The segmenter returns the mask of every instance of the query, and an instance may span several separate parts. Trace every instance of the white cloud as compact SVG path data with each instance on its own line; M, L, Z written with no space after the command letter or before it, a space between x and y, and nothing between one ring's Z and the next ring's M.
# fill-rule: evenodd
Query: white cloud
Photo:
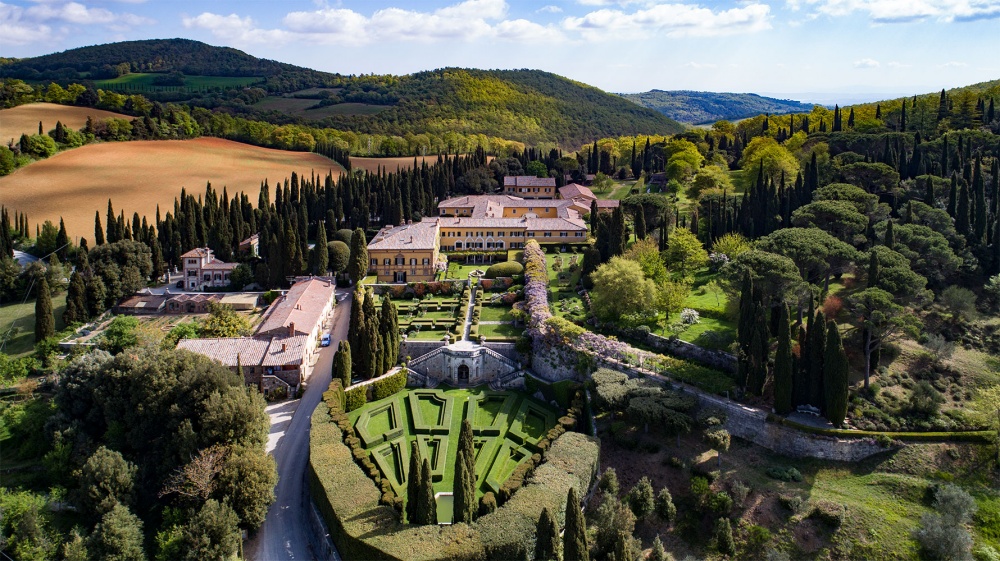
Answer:
M693 61L686 63L682 66L685 67L695 69L713 69L717 68L717 64L711 63L701 63Z
M817 13L835 17L850 15L856 12L867 14L875 23L900 23L930 19L934 19L941 22L968 21L996 18L1000 17L1000 0L787 0L787 5L795 11L804 3L815 7Z
M119 32L128 30L134 27L155 23L153 20L133 14L116 12L103 8L92 8L78 2L59 0L38 0L35 4L26 8L0 2L0 44L21 45L36 43L48 43L54 40L53 25L59 25L59 36L74 32L74 26L103 26L110 30Z
M876 60L869 58L865 58L853 62L853 66L856 68L869 69L880 68L880 63Z
M950 61L939 66L945 68L959 68L968 67L969 65L968 63L959 61Z
M564 38L561 31L551 26L543 26L525 19L506 20L508 6L505 0L465 0L465 1L428 12L392 7L376 10L369 16L350 9L323 6L316 10L290 12L282 20L282 29L260 29L251 18L233 14L226 16L206 12L194 18L183 18L184 27L206 29L221 38L247 43L298 40L304 39L326 44L360 45L375 42L413 41L418 42L453 41L473 41L481 38L517 41L559 41Z
M907 64L896 61L891 61L887 63L887 67L888 66L892 68L909 68L913 66L912 64Z
M619 10L603 9L591 12L581 17L566 17L562 24L566 30L580 33L588 40L617 39L620 33L627 33L629 37L646 36L663 33L669 37L702 36L714 36L756 32L770 28L770 7L764 4L752 3L741 7L718 11L692 4L662 4L628 13Z
M24 20L24 9L18 6L11 5L0 2L0 44L7 45L22 45L49 41L52 37L52 30L50 26L41 23Z
M535 11L538 13L561 13L563 10L559 6L553 5L547 5Z

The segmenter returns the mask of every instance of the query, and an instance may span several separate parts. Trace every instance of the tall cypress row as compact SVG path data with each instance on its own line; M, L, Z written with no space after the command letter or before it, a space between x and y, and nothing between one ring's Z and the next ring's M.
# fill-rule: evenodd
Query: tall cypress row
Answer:
M421 477L420 479L421 506L425 510L417 516L423 520L423 524L430 525L438 523L436 498L433 487L431 466L428 458L423 458L420 470Z
M826 321L822 310L818 310L807 334L808 338L808 354L806 366L808 374L809 386L809 404L818 407L823 407L825 400L823 363L826 351Z
M536 542L534 556L534 560L539 561L557 561L558 529L555 521L551 516L547 507L543 507L536 526Z
M780 310L777 338L777 347L774 362L774 407L777 414L784 415L790 413L792 409L793 381L791 338L789 322L789 314L787 306L781 305Z
M831 319L827 324L826 330L827 334L825 349L824 370L825 414L827 419L836 427L841 426L846 416L848 405L848 382L849 366L839 330L835 322Z
M334 358L334 364L333 375L334 379L340 379L344 389L348 388L351 383L352 368L351 351L350 343L345 340L341 340L338 345L338 348Z

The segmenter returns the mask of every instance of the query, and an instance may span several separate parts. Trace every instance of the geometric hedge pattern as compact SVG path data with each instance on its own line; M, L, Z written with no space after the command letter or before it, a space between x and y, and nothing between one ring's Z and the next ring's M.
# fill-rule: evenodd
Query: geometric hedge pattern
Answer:
M363 446L398 495L405 498L411 442L416 441L421 457L430 459L435 491L452 492L457 441L462 419L469 418L473 428L478 492L480 496L487 491L498 493L501 486L518 465L539 451L537 443L557 423L557 412L547 405L521 393L474 388L470 390L419 389L405 390L382 400L370 403L349 415Z

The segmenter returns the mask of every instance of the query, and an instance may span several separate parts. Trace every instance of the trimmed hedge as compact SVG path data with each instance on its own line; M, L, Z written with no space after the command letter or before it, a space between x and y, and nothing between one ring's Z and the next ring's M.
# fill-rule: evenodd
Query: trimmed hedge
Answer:
M567 492L572 485L582 497L596 476L599 464L599 443L597 439L576 433L566 433L554 441L545 455L545 462L535 468L533 476L505 505L470 525L418 526L402 524L396 509L380 504L382 491L355 462L342 430L334 418L345 417L342 412L330 410L326 403L320 403L313 414L310 441L309 481L311 494L343 559L409 560L422 561L453 559L466 560L529 558L533 547L535 523L544 506L562 523Z
M995 431L963 431L941 432L896 432L841 429L825 429L802 424L792 420L769 414L767 420L773 422L808 433L839 438L875 438L880 436L902 441L923 442L965 442L992 443Z
M372 383L372 401L377 401L395 394L405 388L408 374L408 370L405 367L400 369L397 373L391 376L380 379Z
M346 412L351 412L364 406L367 402L367 386L353 386L345 391L346 401Z
M485 279L495 279L499 277L511 277L523 274L524 270L524 266L522 264L515 261L507 261L491 265L485 272Z

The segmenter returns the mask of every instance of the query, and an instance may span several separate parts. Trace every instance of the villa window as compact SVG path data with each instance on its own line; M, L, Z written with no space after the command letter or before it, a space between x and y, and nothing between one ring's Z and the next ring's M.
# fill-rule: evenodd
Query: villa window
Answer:
M543 237L551 237L551 232L544 232Z
M426 266L430 264L430 260L428 258L424 258L423 260L422 258L422 265Z
M416 258L411 258L410 260L410 264L411 266L415 266L417 262Z
M377 258L372 258L370 261L370 265L373 267L377 266L378 262Z
M395 260L395 265L400 266L404 265L405 263L405 258L403 257L396 257Z
M383 261L383 265L385 266L389 266L391 263L391 259L387 258L384 258Z
M568 237L568 236L567 232L560 232L560 237Z

